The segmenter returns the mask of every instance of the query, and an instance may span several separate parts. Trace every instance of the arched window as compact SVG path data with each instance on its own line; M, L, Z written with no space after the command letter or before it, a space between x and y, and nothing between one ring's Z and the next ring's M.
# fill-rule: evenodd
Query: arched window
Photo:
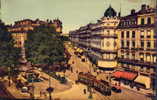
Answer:
M151 24L151 19L152 18L148 17L147 22L147 24Z

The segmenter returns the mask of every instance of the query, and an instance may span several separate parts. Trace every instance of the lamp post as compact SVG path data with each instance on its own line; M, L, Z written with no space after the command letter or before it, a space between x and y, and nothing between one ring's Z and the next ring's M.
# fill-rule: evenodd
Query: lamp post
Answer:
M92 99L93 97L91 89L92 89L90 85L88 85L88 89L89 93L88 99Z
M10 88L11 85L11 67L8 67L9 74L8 77L9 83L8 84Z
M32 91L31 95L32 93L31 98L34 99L35 98L34 93L34 87L35 89L34 84L34 74L32 73L31 81L32 83Z
M51 87L51 82L50 71L49 73L49 88L48 86L47 90L49 94L49 100L53 100L52 99L51 93L53 92L54 88Z

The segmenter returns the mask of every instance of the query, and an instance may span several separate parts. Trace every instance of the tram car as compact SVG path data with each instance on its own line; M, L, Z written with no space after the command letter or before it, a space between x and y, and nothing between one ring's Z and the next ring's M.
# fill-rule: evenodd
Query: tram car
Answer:
M81 73L83 72L79 73L78 78L78 82L80 82L93 88L97 91L98 91L104 95L107 96L111 95L111 87L108 82L101 80L97 80L95 76L94 76L89 73Z

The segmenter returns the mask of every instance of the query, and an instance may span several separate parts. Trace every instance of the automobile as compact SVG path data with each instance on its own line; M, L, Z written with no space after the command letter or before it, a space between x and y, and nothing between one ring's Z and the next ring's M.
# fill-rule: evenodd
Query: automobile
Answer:
M121 88L118 86L112 86L112 88L111 88L113 92L120 93L122 92Z
M28 87L25 87L25 86L21 88L21 92L24 93L28 93Z

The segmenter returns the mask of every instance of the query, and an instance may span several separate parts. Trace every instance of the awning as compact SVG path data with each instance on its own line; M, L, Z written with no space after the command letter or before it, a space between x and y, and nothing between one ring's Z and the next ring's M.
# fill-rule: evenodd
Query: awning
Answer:
M117 71L113 73L113 76L117 78L121 78L129 80L133 80L137 77L137 73L128 72L124 71Z
M144 84L145 85L147 89L149 89L151 84L151 78L150 78L147 76L140 75L138 76L137 77L134 81L138 83Z
M116 67L117 63L116 61L111 61L113 62L106 61L98 60L98 62L97 66L104 68L116 68L117 66Z

